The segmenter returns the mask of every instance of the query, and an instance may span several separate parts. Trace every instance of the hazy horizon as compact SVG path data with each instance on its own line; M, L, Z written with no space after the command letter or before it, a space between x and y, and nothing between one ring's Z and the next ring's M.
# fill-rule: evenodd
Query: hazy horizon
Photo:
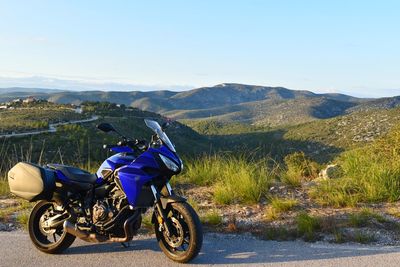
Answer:
M178 92L190 90L203 87L211 87L219 84L213 84L201 86L179 85L162 85L118 83L110 81L101 81L94 82L79 80L67 80L45 77L33 76L35 77L13 78L8 78L0 77L0 89L6 89L15 87L22 88L50 89L64 91L119 91L123 92L134 91L152 91L165 90ZM328 91L320 90L312 90L292 88L282 85L277 85L246 83L236 83L238 84L242 84L258 86L275 87L282 87L293 90L305 90L320 94L327 93L335 93L344 94L356 97L367 98L374 98L398 96L400 95L400 90L394 89L389 89L383 90L378 94L374 94L352 93L351 91L341 90L332 90ZM221 82L224 83L235 83L233 82Z

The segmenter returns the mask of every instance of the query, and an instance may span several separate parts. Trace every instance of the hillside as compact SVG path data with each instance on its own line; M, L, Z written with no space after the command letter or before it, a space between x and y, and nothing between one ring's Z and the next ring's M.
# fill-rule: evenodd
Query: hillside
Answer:
M90 169L96 168L106 156L110 153L103 149L103 144L116 144L119 139L116 135L104 133L96 129L96 124L103 122L109 122L127 136L149 141L153 133L144 123L144 118L151 118L163 123L162 117L157 114L132 108L126 109L111 103L94 103L86 102L83 114L74 113L61 105L46 109L38 107L23 108L5 111L0 111L0 129L6 129L13 132L24 132L28 130L48 128L48 122L68 121L95 115L99 117L97 121L79 124L69 124L57 127L57 132L21 137L0 138L1 143L0 152L1 161L0 168L0 174L6 173L12 165L19 161L29 161L42 163L55 162L77 165ZM166 131L182 156L189 156L195 153L199 154L209 150L209 141L205 138L190 128L178 122L174 122ZM13 121L20 124L13 125Z
M281 87L271 87L239 84L225 83L210 87L204 87L181 92L166 91L166 90L146 92L136 91L125 92L109 91L64 91L52 89L22 88L12 88L0 89L0 101L4 102L19 97L33 96L53 102L64 104L79 104L85 101L106 101L138 108L142 110L154 112L178 120L194 119L199 120L216 120L227 123L238 122L272 127L305 123L313 120L330 118L358 111L367 111L371 109L390 109L400 105L400 97L396 97L376 99L363 99L341 94L317 94L309 91L293 90Z
M345 114L347 109L354 107L357 103L349 102L345 102L331 99L324 97L315 97L311 98L306 98L282 100L271 99L251 102L229 106L217 108L198 110L188 110L172 111L164 113L165 116L172 117L182 120L188 119L201 120L216 120L227 123L232 122L239 122L248 123L261 126L269 126L274 127L276 126L297 124L319 119L329 118Z
M355 111L349 114L327 119L314 120L298 124L275 126L251 125L241 122L234 122L228 123L215 120L184 120L183 122L195 130L199 133L207 136L221 147L247 152L252 151L262 154L268 154L278 158L292 151L303 151L319 162L325 162L332 159L342 152L353 148L362 147L370 144L377 139L384 136L396 126L400 124L400 107L392 109L373 109L365 111Z
M290 124L294 122L303 122L318 118L330 117L342 114L349 108L366 100L340 94L316 94L309 91L292 90L281 87L269 87L227 83L209 87L204 87L182 92L162 91L145 92L135 91L130 92L78 91L64 91L28 89L24 93L22 88L11 88L0 90L0 101L8 101L17 97L32 95L38 98L43 98L52 102L66 104L79 104L85 101L107 101L158 113L176 119L203 119L211 117L224 121L246 121L252 123L277 125L284 124ZM299 115L293 118L293 114Z

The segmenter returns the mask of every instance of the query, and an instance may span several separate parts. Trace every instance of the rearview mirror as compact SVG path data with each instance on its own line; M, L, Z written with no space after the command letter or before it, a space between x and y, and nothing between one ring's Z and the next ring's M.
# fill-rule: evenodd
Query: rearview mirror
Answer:
M115 131L115 129L111 124L107 123L101 123L97 125L97 129L102 130L100 131L106 132L106 133L111 131Z

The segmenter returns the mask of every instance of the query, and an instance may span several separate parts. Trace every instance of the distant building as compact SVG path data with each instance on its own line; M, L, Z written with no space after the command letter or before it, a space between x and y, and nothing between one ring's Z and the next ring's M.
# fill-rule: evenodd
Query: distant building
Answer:
M16 103L21 103L23 100L19 98L17 99L15 99L11 102Z
M78 108L74 109L75 112L81 114L83 113L83 111L82 107L76 107Z
M0 109L7 109L9 107L6 105L2 105L1 104Z

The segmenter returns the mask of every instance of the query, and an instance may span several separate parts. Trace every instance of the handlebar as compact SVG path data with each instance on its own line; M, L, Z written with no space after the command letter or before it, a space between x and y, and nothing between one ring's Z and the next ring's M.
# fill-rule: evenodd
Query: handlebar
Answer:
M125 146L129 147L133 149L145 150L147 147L147 142L144 140L139 140L136 139L132 140L124 140L120 141L116 144L115 145L105 144L103 146L104 149L112 149L113 147L120 146L122 147Z

